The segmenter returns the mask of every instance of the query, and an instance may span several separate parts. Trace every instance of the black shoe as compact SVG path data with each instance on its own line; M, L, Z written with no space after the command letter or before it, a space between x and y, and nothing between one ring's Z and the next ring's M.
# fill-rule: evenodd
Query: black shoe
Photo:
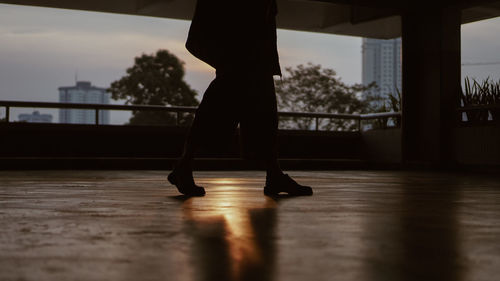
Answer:
M168 176L168 180L171 184L176 186L179 192L187 196L204 196L205 192L204 188L195 184L192 175L188 174L184 174L176 168Z
M295 181L287 174L283 174L273 178L266 178L266 185L264 188L264 194L268 196L275 196L282 192L287 193L291 196L308 196L313 194L312 188L308 186L304 186L299 184Z

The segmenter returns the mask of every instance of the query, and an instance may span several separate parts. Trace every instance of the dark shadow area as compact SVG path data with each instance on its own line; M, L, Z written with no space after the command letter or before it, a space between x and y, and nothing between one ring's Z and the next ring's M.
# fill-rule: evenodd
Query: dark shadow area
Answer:
M435 281L447 280L452 281L464 280L467 263L463 254L460 235L459 210L462 194L460 186L460 179L452 175L448 175L441 177L435 177L430 174L424 174L420 177L408 174L403 174L391 192L381 195L373 194L373 202L384 200L384 217L376 214L370 222L366 232L373 239L372 252L368 252L367 259L368 270L371 280L399 280L418 281L422 280Z
M167 197L180 202L184 202L189 199L193 197L191 196L180 194L181 195L177 195L169 196Z
M302 197L303 196L297 195L292 195L284 193L279 193L281 194L273 195L265 195L269 198L277 202L284 200L288 200L290 199Z
M232 280L265 281L274 280L276 257L275 235L277 218L276 208L268 206L267 202L260 208L252 208L248 209L237 206L229 207L223 204L204 210L198 208L194 202L195 198L184 202L182 206L183 213L186 219L186 233L192 239L191 256L191 261L195 269L195 280Z
M457 209L457 203L460 199L460 188L452 182L437 182L431 185L421 183L416 186L410 186L404 189L402 204L402 211L400 215L401 231L400 242L403 248L401 260L404 264L401 269L405 280L437 280L462 280L464 269L461 265L461 250L458 237L459 233Z

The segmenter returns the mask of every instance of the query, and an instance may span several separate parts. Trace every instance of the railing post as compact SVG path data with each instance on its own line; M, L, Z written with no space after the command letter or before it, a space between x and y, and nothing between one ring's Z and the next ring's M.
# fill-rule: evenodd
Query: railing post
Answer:
M319 129L319 118L317 117L315 118L316 122L315 121L316 125L316 131L320 130Z
M181 113L182 112L178 111L176 113L176 126L179 126L180 122Z
M358 126L358 130L360 133L362 129L361 124L362 119L361 116L358 116L357 120Z
M100 109L96 108L95 113L95 125L99 125L99 110Z
M9 123L10 115L10 106L6 106L6 118L5 116L6 120L6 123Z

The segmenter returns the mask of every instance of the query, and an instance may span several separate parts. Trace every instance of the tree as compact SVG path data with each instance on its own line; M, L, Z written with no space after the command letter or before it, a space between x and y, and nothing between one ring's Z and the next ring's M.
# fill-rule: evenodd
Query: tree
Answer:
M184 80L185 70L182 62L177 57L166 50L159 50L153 55L144 54L137 58L136 56L134 65L126 70L126 75L120 79L112 83L110 87L107 91L111 93L114 100L124 99L126 104L141 105L160 105L183 106L196 106L200 103L196 98L196 93ZM175 114L161 111L133 111L133 114L129 121L129 124L138 125L176 124L176 118ZM190 123L192 119L191 115L182 115L179 121L179 125L186 125Z
M290 67L286 68L286 73L281 81L277 81L276 88L279 109L283 111L332 113L354 114L366 112L368 102L361 98L361 94L374 85L366 86L359 84L348 85L341 81L333 69L323 68L319 65L309 63L305 66L301 64L293 68ZM354 130L358 124L353 120L329 119L320 119L319 125L324 129L333 130ZM295 128L305 130L314 127L315 120L311 118L282 118L280 121L280 127L285 128Z

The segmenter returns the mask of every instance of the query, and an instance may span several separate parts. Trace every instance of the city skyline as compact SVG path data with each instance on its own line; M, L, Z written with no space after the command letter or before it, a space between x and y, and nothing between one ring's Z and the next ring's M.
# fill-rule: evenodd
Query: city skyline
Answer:
M402 45L401 38L397 38L388 40L384 40L367 38L363 38L362 51L362 83L365 85L369 85L374 82L375 82L377 86L367 91L373 95L386 98L390 94L396 95L402 88L402 64L401 55Z
M51 114L42 114L37 110L36 110L31 113L23 113L18 115L18 120L19 122L36 123L52 123L53 117Z
M7 5L1 4L0 9L0 84L0 100L58 101L57 87L72 83L77 72L79 80L90 81L100 87L108 87L110 83L120 78L128 67L132 66L134 57L146 53L150 54L159 49L167 49L184 61L186 69L186 81L201 95L214 75L213 69L191 56L183 47L190 21L186 21L157 18L55 9ZM334 69L346 83L361 83L361 38L284 30L278 30L278 42L282 68L310 62ZM500 31L500 18L489 20L462 26L462 62L469 63L500 61L496 50L500 49L500 43L495 37ZM481 78L490 77L497 80L500 76L500 65L472 66L462 67L464 75ZM112 113L112 123L126 121L127 117Z
M106 92L106 89L94 86L90 81L78 81L75 76L75 86L63 86L58 88L59 92L59 102L64 103L77 103L100 104L109 104L111 94ZM59 123L82 124L96 124L96 114L94 110L76 109L59 109ZM98 117L99 124L105 125L110 123L110 114L109 110L99 110L99 119Z

